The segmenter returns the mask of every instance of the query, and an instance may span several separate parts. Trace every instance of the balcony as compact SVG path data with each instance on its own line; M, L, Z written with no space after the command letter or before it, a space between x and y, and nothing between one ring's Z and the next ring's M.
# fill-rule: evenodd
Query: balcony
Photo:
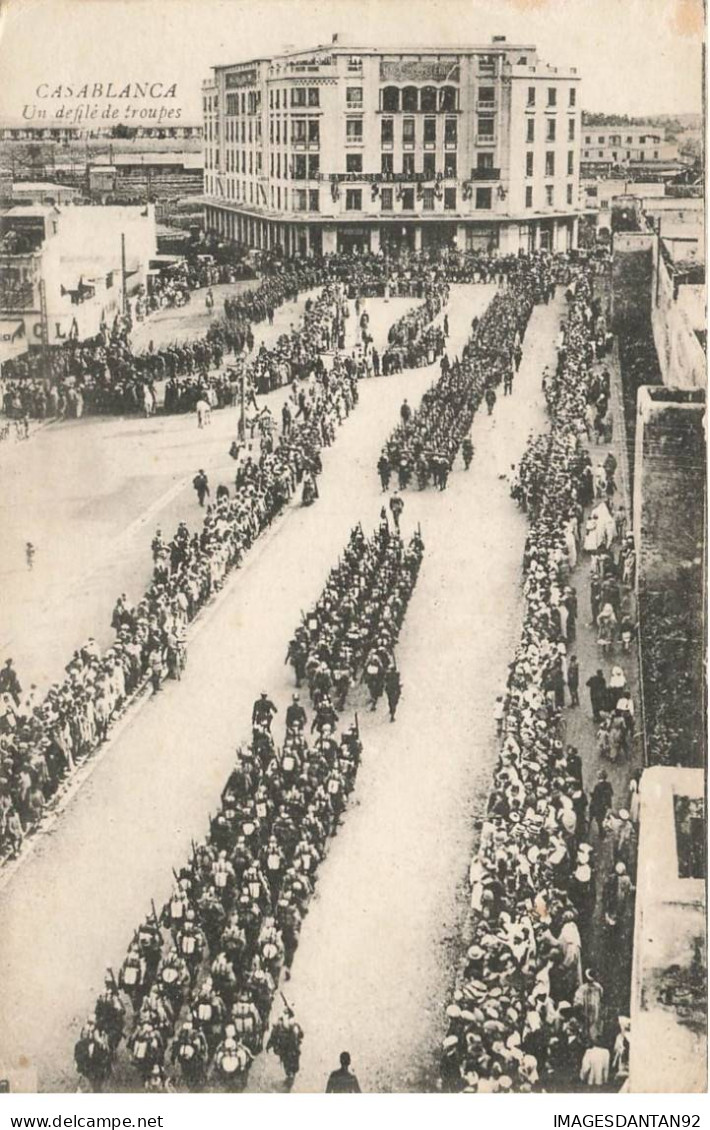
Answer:
M477 135L476 137L475 144L478 146L486 146L495 145L497 140L496 135Z
M472 182L488 182L500 180L500 176L501 172L500 168L494 167L486 167L482 168L472 168L470 178Z

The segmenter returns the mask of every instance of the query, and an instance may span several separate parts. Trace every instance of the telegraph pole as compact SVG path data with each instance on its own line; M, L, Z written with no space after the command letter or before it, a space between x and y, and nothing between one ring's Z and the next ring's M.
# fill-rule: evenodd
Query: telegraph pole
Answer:
M49 349L48 317L46 295L46 284L44 278L41 278L39 284L40 308L41 348L42 354L42 371L45 390L49 387L51 379Z
M243 360L240 378L240 417L238 427L238 435L241 442L245 443L245 432L246 428L245 413L245 397L246 375L246 367Z
M122 312L125 318L128 312L127 280L126 259L125 233L121 233L121 275L122 297Z

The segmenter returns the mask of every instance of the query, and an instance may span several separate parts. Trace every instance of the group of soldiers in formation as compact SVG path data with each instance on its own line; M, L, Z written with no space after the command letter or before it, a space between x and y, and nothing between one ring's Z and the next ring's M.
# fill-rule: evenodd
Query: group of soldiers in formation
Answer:
M578 668L566 652L575 635L576 605L568 582L582 544L584 482L587 463L585 409L599 378L590 361L589 344L596 339L599 319L592 309L592 273L580 267L568 296L568 312L557 371L546 373L545 394L551 422L551 433L529 444L511 488L531 520L524 558L524 616L522 633L496 713L500 745L492 790L470 871L471 909L469 944L447 1012L448 1028L442 1051L441 1077L444 1090L477 1092L569 1089L581 1082L591 1087L622 1087L628 1075L630 1028L628 1016L634 873L639 812L637 782L632 779L627 808L614 809L613 785L603 769L592 787L584 781L585 765L579 751L563 739L567 691L573 708L578 706ZM592 959L605 965L605 976Z
M332 570L322 593L288 648L298 685L307 678L314 709L311 722L297 692L285 713L285 734L281 748L275 742L271 728L278 709L265 691L253 704L251 744L239 750L205 843L193 846L190 860L175 876L174 889L160 913L155 910L139 925L117 977L110 969L102 992L75 1045L76 1068L94 1090L101 1090L111 1073L127 1070L120 1046L148 1090L161 1092L172 1088L243 1090L253 1060L265 1046L279 1057L290 1085L299 1069L303 1032L286 1000L265 1041L282 972L291 966L320 865L353 787L363 751L356 716L354 724L337 728L353 677L371 661L394 667L394 649L420 567L424 544L416 532L406 549L398 532L391 531L385 516L375 534L367 540L360 525L353 530L338 567ZM340 680L341 667L350 672L346 687ZM382 692L368 683L375 704Z
M332 570L319 600L303 619L289 645L287 660L293 667L298 688L305 680L318 718L334 723L355 683L366 683L372 712L385 692L391 718L394 722L402 687L395 659L395 648L412 591L416 582L424 548L420 533L415 532L406 550L396 522L392 531L383 509L378 532L367 540L360 526L356 527L337 567Z
M406 490L414 481L421 490L432 484L442 490L446 488L449 474L461 449L466 470L474 457L470 434L474 416L484 397L490 414L496 402L496 388L502 381L506 394L512 392L513 379L522 358L522 343L534 302L540 290L548 300L558 271L554 263L530 266L530 273L521 270L510 277L506 289L495 295L482 317L473 319L471 336L462 351L461 359L451 363L446 352L441 356L441 376L424 395L415 413L406 402L402 406L400 422L386 441L378 461L378 470L384 491L388 488L392 473L396 473L400 490Z
M437 316L448 303L450 290L446 280L427 284L425 302L409 311L389 328L386 348L381 357L381 374L386 375L401 372L405 369L431 365L443 353L448 332L448 317L444 315L444 326L433 325Z

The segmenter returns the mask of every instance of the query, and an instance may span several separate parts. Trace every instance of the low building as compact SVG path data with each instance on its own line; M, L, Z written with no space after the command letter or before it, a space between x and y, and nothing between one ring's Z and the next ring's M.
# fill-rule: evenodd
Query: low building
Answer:
M81 196L81 192L76 186L40 181L19 181L12 184L11 195L13 204L65 204L74 202Z
M25 341L30 347L43 345L43 325L48 344L57 344L73 334L80 338L96 335L103 321L107 322L123 309L124 283L127 295L146 285L150 264L157 251L155 214L152 206L95 206L32 204L14 206L0 216L0 304L5 318L23 324Z
M612 169L620 166L652 168L676 168L680 165L678 147L675 143L666 140L666 129L644 125L604 126L593 127L582 124L581 158L583 176L607 173Z
M575 68L554 67L540 61L535 45L510 43L497 35L490 44L466 48L385 49L346 46L335 37L332 45L213 68L213 77L203 86L206 227L217 235L258 248L282 248L288 255L445 246L513 252L541 247L563 250L575 246L578 215L580 108L580 77Z

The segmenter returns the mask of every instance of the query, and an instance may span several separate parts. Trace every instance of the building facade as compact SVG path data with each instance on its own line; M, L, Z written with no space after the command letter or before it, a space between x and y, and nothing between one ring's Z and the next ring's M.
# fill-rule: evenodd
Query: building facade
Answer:
M579 185L580 121L579 74L540 63L535 46L514 46L497 36L490 45L463 49L422 49L401 52L333 45L213 69L213 77L203 85L206 227L217 235L261 249L282 248L287 255L445 246L514 252L542 247L565 250L576 245Z
M581 159L583 175L608 172L611 168L628 166L630 171L640 167L663 170L667 165L677 165L679 161L678 145L666 140L665 128L642 126L610 126L590 127L582 125Z
M158 252L154 206L60 206L45 203L17 205L0 215L0 310L15 327L22 326L21 339L30 347L42 346L44 327L48 345L59 344L73 334L81 341L98 333L103 322L108 323L123 310L124 288L127 296L147 285L148 272ZM6 351L0 348L0 359Z

